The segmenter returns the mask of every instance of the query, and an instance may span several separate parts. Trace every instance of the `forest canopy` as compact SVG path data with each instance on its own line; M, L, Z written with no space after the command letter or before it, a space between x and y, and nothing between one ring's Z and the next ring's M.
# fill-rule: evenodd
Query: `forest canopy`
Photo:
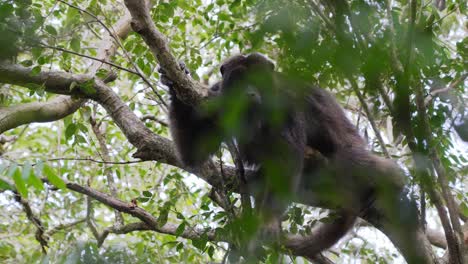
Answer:
M411 246L401 237L413 223L405 222L409 210L387 196L393 190L383 175L371 175L386 201L387 215L363 211L357 212L339 242L318 254L308 254L307 246L325 244L327 231L343 220L341 202L349 195L360 198L361 188L343 190L324 185L312 190L301 182L301 190L282 215L281 234L274 243L260 238L264 225L260 219L245 212L259 206L243 188L250 183L242 177L256 170L242 165L237 148L240 140L226 140L205 163L189 166L182 162L170 131L171 122L169 114L174 97L190 106L204 105L212 96L214 84L226 77L220 73L220 66L227 58L240 54L262 53L274 63L275 72L287 77L288 94L303 94L296 87L303 83L328 91L344 110L347 117L365 141L365 146L373 156L395 161L404 176L404 195L418 213L411 216L418 228L414 233L425 260L435 263L468 263L468 120L467 101L468 37L467 4L464 0L164 0L0 0L0 209L0 263L202 263L399 263L411 262ZM246 104L235 95L208 105L208 111L222 112L222 128L233 135L254 124L241 119ZM305 160L330 164L330 158L314 149L306 149ZM261 97L273 113L288 99ZM246 257L243 249L256 242L259 249L254 258ZM281 171L279 162L264 166L269 171ZM282 190L284 182L272 180L272 189ZM172 94L162 72L176 88ZM282 118L280 112L268 115L273 121ZM338 182L346 188L353 179Z

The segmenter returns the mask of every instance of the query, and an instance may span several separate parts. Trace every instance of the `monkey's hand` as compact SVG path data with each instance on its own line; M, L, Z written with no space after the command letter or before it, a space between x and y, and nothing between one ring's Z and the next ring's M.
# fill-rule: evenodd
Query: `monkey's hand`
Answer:
M164 68L160 67L159 66L157 70L160 74L160 79L161 83L172 89L174 85L173 79L172 81L167 74L167 72ZM179 66L180 68L185 74L190 75L190 72L186 66L184 62L179 62Z

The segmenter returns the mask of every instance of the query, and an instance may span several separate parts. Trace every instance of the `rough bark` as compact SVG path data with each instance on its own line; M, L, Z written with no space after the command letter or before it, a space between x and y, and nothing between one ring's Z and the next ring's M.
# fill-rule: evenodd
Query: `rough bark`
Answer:
M49 122L61 119L65 117L79 109L83 103L83 100L79 99L74 99L69 96L65 96L58 96L51 99L46 102L35 102L6 107L0 107L0 134L8 130L19 126L25 124L37 122L41 123L45 122Z

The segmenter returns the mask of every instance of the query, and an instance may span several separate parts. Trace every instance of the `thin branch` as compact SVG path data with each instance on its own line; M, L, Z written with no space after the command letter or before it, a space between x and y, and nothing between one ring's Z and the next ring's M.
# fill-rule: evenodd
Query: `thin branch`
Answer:
M387 18L389 24L389 28L391 35L390 47L391 55L391 63L393 70L393 71L398 74L396 75L403 76L403 70L404 72L403 66L400 61L399 59L398 52L396 45L396 31L394 25L392 11L392 0L387 0L387 6L386 10Z
M100 244L102 244L102 242L109 233L123 234L135 231L153 231L164 234L177 235L178 225L167 223L163 226L159 225L156 217L155 217L143 209L131 203L124 202L104 193L98 191L86 186L82 186L75 183L67 182L66 187L71 190L85 195L121 212L127 213L141 220L143 222L137 222L119 227L111 227L103 231L101 235L97 234L97 238ZM285 237L283 243L286 247L287 251L299 256L309 256L306 252L301 251L303 243L307 243L316 239L314 235L305 236L285 234ZM217 237L215 231L209 228L192 228L184 230L180 236L181 237L189 239L196 239L204 236L210 241L225 242L229 242L227 237ZM41 179L45 182L50 183L45 179Z
M439 23L447 17L459 9L459 8L458 4L457 6L448 12L442 17L439 19L435 21L431 24L426 26L426 29L433 27L434 25ZM458 3L461 4L463 3Z
M324 22L330 30L335 31L336 31L336 27L335 26L327 17L321 10L319 6L313 1L315 0L310 0L308 1L312 8L315 13L320 16L320 17Z
M142 77L140 73L136 71L126 68L112 62L108 61L104 59L100 59L95 57L69 50L59 47L51 46L40 42L40 46L47 48L56 50L72 54L77 56L86 58L103 63L111 66L124 71L134 74L140 77Z
M362 107L373 130L382 150L382 151L387 158L391 158L391 157L385 145L385 143L380 133L380 131L368 106L364 98L359 89L358 85L352 76L349 76L348 79L350 81L352 89L358 98Z
M46 236L49 237L53 236L54 234L71 228L82 223L86 222L86 218L84 218L68 223L64 224L60 224L52 228L46 232Z
M95 135L98 140L99 145L102 155L103 161L110 161L110 157L105 138L105 131L101 131L101 126L97 123L94 114L96 113L93 113L90 118L91 127ZM106 177L108 186L112 196L118 198L118 193L112 173L112 171L107 169L107 166L104 165L102 168ZM124 226L124 219L122 215L118 210L114 210L116 221L117 226Z
M45 229L42 222L41 221L37 216L35 216L29 204L26 199L22 198L20 194L15 191L14 193L14 197L16 201L22 205L23 209L26 214L27 217L36 228L35 239L40 243L43 254L47 254L48 240L47 235L46 237L44 233Z
M160 103L166 107L167 109L167 104L154 86L149 80L143 73L136 63L133 61L123 45L122 44L118 36L116 36L112 30L100 19L97 16L90 12L75 5L74 5L62 0L57 0L60 2L68 6L86 14L94 18L98 23L102 25L102 26L116 42L123 51L128 60L132 65L135 69L137 74L153 91L157 97L160 101Z
M140 118L142 121L151 120L156 122L165 127L167 127L169 126L167 122L159 118L154 115L149 114L145 114L147 115L144 115Z
M122 161L109 161L99 160L91 158L80 158L68 157L64 157L62 158L53 158L42 160L45 161L49 162L58 161L87 161L102 164L120 165L124 165L147 162L142 160ZM20 166L24 166L25 164L14 161L16 160L8 159L10 161ZM37 165L37 163L30 163L31 167ZM6 160L8 158L2 157Z
M439 94L442 93L447 92L459 85L460 83L464 82L467 77L468 77L468 73L464 73L457 79L453 81L447 86L441 89L435 90L430 92L430 93L426 98L424 102L424 105L427 106L432 100L434 98Z

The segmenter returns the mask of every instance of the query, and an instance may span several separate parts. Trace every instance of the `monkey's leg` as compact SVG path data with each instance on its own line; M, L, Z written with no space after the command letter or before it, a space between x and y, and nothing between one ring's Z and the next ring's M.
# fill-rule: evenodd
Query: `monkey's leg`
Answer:
M436 258L429 242L420 224L416 203L409 198L405 190L395 191L391 197L388 196L378 195L375 204L362 217L384 233L385 233L392 242L398 249L405 259L410 264L428 264L433 263L432 260Z
M352 228L356 219L356 215L348 211L342 210L336 212L336 216L332 222L321 224L312 230L310 234L306 236L296 235L292 235L288 237L286 247L294 249L293 253L300 256L312 258L321 252L331 247L343 237L345 236L348 231Z

